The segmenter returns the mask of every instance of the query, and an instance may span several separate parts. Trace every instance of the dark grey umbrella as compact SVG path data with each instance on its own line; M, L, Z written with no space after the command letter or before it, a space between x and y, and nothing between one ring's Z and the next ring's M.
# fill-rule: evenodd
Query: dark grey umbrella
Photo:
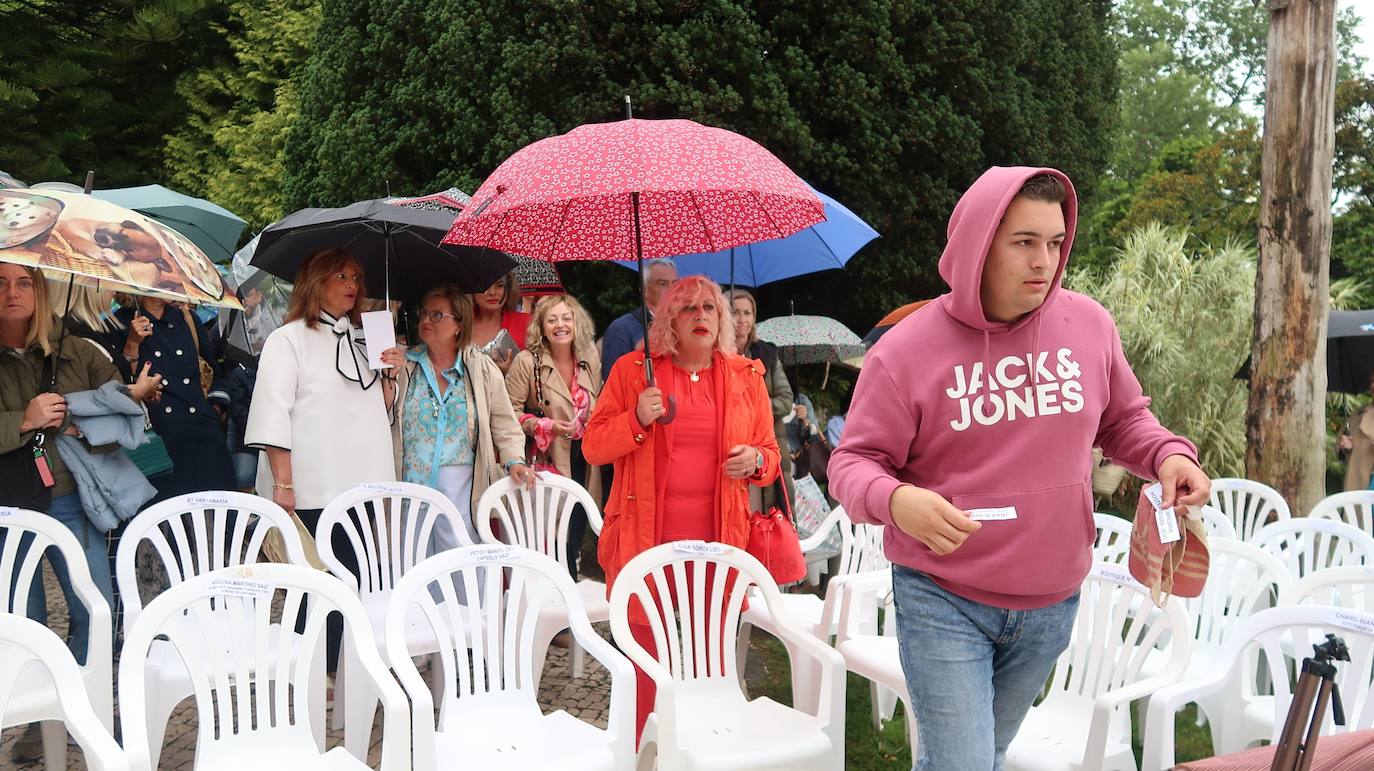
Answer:
M513 259L502 252L476 247L439 244L454 220L451 211L430 211L389 204L378 198L338 208L311 208L298 211L263 229L250 265L292 282L304 258L319 248L335 247L347 250L358 260L366 276L368 296L416 301L436 286L452 283L467 292L481 292L516 267Z

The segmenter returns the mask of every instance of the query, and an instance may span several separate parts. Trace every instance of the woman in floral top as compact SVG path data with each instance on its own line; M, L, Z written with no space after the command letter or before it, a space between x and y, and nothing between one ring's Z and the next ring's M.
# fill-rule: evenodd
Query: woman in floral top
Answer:
M601 387L600 367L591 317L576 299L566 294L542 297L535 307L527 334L528 348L517 355L506 376L506 388L525 435L530 438L537 465L548 464L559 474L584 486L599 505L601 500L600 468L585 463L582 453L582 436ZM576 580L579 554L587 523L586 514L578 505L569 523L568 552L569 569Z
M507 473L518 483L532 487L535 477L524 460L524 438L506 395L503 377L496 363L470 345L473 308L471 297L454 287L442 287L425 294L419 315L421 343L406 353L390 348L381 358L393 368L397 382L392 432L398 478L432 487L447 495L462 513L471 541L479 540L471 515L476 501L492 482ZM435 552L458 545L458 540L441 522L435 529L432 546Z

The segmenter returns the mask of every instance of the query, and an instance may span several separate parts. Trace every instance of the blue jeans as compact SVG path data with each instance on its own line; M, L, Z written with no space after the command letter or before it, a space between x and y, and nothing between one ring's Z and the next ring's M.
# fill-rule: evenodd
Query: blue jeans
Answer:
M113 592L105 534L96 529L87 519L77 492L53 499L47 514L71 530L82 547L93 580L108 605L113 604ZM89 643L90 614L73 589L65 560L54 547L46 553L69 608L70 618L69 628L70 638L69 646L78 664L85 665ZM45 625L48 617L45 597L41 575L36 575L31 585L27 602L27 617Z
M915 771L1001 771L1007 749L1026 714L1042 690L1059 654L1067 647L1078 604L1078 594L1050 607L1024 611L1003 609L968 600L946 591L924 574L899 565L893 565L893 588L897 614L900 655L919 735Z

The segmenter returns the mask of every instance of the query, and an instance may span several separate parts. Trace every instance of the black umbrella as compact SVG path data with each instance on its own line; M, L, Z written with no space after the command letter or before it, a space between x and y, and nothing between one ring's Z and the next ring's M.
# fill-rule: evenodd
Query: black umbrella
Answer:
M300 210L267 227L261 234L250 264L292 282L304 258L319 248L336 247L347 250L358 260L365 274L368 296L417 302L431 288L451 282L467 292L482 292L515 267L514 259L495 250L439 243L453 222L451 211L430 211L393 205L377 198L338 208Z
M1328 391L1351 394L1364 394L1370 391L1370 380L1374 373L1374 310L1341 311L1335 310L1329 312L1326 355ZM1250 375L1251 361L1248 357L1234 377L1248 381Z

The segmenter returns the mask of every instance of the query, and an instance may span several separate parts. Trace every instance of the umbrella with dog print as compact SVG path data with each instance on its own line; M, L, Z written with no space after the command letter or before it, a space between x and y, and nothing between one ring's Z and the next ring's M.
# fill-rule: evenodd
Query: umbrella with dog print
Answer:
M130 209L85 194L48 189L0 189L0 261L28 266L67 276L74 283L195 304L240 307L238 300L205 254L184 236L162 224Z

